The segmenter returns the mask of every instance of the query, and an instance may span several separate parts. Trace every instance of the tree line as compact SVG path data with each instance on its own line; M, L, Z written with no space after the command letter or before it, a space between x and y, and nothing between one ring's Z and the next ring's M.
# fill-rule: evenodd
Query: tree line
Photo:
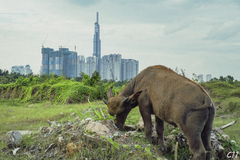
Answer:
M61 77L61 76L54 74L38 74L34 75L33 73L26 75L14 72L11 72L11 74L8 70L4 70L0 69L0 84L4 84L15 83L16 81L19 77L26 78L30 77L37 78L38 80L38 82L43 83L47 80L45 79L51 79L52 77L56 78ZM85 85L89 86L93 86L96 84L113 83L115 87L120 87L129 83L131 80L118 81L112 80L105 80L107 79L101 80L101 78L99 72L95 71L94 71L91 77L86 74L83 72L82 72L78 75L80 76L75 78L67 77L64 78L68 79L72 79L79 82L83 82ZM221 76L218 78L215 77L210 80L211 81L216 81L227 82L231 84L239 82L236 79L234 82L234 77L233 77L229 75L225 77Z
M22 78L27 78L31 77L35 79L36 79L37 82L42 83L43 83L47 80L53 78L57 79L55 78L61 77L61 76L54 74L35 74L31 73L27 75L22 74L14 72L11 72L11 74L8 70L4 70L0 69L0 84L4 84L15 83L17 79ZM131 81L129 80L120 81L110 80L105 80L107 79L101 80L101 78L99 72L95 71L94 71L91 77L86 74L82 72L79 75L79 77L73 78L64 76L65 78L69 80L71 79L79 82L83 82L84 84L88 86L92 86L102 84L108 83L108 81L111 85L113 82L115 87L120 87L129 83Z

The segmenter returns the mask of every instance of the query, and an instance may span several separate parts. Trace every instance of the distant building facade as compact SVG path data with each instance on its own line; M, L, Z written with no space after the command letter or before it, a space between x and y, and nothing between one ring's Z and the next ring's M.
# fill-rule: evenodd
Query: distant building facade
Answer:
M101 79L113 80L118 81L129 80L133 78L138 74L139 70L139 63L137 60L131 59L122 59L122 55L120 54L109 54L111 55L106 55L101 58L101 60L100 67L101 65L100 73ZM86 73L88 76L92 76L92 74L96 69L97 58L95 57L87 57L85 62L85 60L84 56L80 55L79 57L78 55L78 76L82 72Z
M22 66L12 66L11 71L12 72L18 73L22 74L27 75L31 73L32 73L32 71L30 67L30 65L26 65L25 67L21 65Z
M206 77L206 82L210 81L212 79L212 75L211 74L207 74Z
M203 74L199 74L201 75L198 75L198 82L203 82Z
M69 50L68 48L59 48L59 50L55 51L51 48L42 48L42 59L41 74L50 74L52 73L60 76L63 75L69 77L77 77L77 53Z
M102 57L101 62L101 70L100 74L102 78L102 79L106 79L108 80L112 79L117 81L121 81L122 80L121 71L121 62L122 58L121 54L109 54L111 55L106 55Z
M122 67L121 65L122 71L122 80L129 80L133 78L138 74L139 70L139 61L132 59L122 59L122 63L121 61Z

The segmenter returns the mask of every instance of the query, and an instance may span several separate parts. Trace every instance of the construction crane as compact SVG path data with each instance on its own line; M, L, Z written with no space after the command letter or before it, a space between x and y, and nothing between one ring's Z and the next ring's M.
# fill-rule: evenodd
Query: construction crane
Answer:
M43 43L42 44L42 54L44 54L44 45L46 41L48 34L47 34ZM47 72L49 75L49 68Z
M112 70L110 68L111 76L112 74L112 78L114 81L114 76Z
M48 34L47 34L45 39L43 43L42 44L42 48L44 48L44 45L46 41Z

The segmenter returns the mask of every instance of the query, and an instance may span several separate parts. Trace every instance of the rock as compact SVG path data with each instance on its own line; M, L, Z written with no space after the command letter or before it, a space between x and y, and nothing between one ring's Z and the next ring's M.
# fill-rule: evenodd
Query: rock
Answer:
M12 149L13 148L19 147L22 141L22 134L21 136L20 132L16 131L12 131L7 141L7 144L8 148Z
M77 146L73 143L68 143L66 149L67 152L69 156L71 156L76 152Z
M218 145L218 152L220 153L224 153L225 150L224 149L221 145Z
M118 137L122 135L118 132L115 132L114 135L114 137Z
M20 131L16 131L19 132L22 136L26 135L30 135L28 134L34 133L32 131L24 130ZM10 131L5 134L8 136L14 131Z
M64 139L61 135L58 139L59 142L62 143L63 143Z
M80 122L83 126L84 125L87 123L95 121L91 118L86 118L84 121L84 119Z
M45 133L49 133L49 134L53 132L53 128L51 127L49 127L45 129Z
M168 135L167 138L168 140L173 141L175 140L175 136L173 135Z
M58 125L57 124L55 121L54 121L53 120L50 126L52 128Z
M135 131L129 131L125 133L126 136L130 136L135 134L137 132Z
M135 125L130 125L126 124L125 126L124 124L124 129L127 131L133 131L137 129L137 126Z
M86 126L86 131L90 131L91 129L91 132L94 132L99 135L104 135L109 133L109 129L104 125L98 122L89 122Z
M225 135L222 135L224 139L228 140L229 141L230 141L230 137L229 136L224 134Z

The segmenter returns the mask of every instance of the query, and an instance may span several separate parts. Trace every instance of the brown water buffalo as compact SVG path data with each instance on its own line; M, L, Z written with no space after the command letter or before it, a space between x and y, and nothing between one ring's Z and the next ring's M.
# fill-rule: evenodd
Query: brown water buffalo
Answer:
M128 84L116 97L113 97L112 88L108 89L107 96L109 101L103 100L107 105L109 115L116 115L116 119L115 122L118 128L122 129L128 114L133 107L139 106L140 112L144 122L145 134L148 141L152 143L151 135L152 131L151 114L155 114L156 120L156 129L158 136L158 144L160 144L161 149L164 149L163 133L164 129L164 121L176 127L179 127L187 138L190 149L194 156L194 159L199 159L201 160L210 159L210 153L205 151L211 151L210 137L215 111L214 106L208 93L204 90L202 86L191 80L176 73L165 66L158 65L149 67L142 71L134 78Z

